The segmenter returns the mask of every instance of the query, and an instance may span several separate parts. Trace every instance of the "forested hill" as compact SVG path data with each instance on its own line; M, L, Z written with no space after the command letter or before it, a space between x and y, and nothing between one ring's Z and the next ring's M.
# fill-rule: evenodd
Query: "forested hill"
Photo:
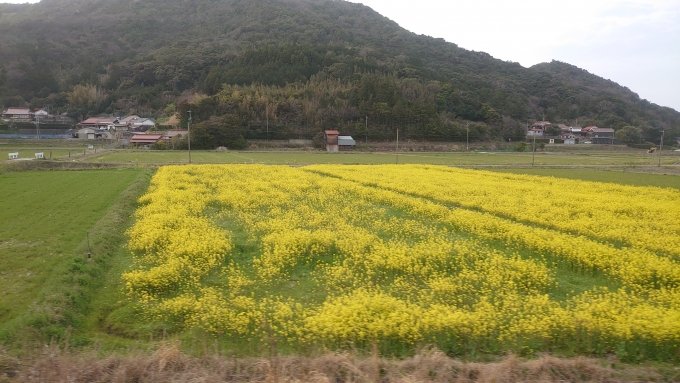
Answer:
M263 124L269 114L271 134L277 137L312 137L325 128L337 128L347 133L372 135L376 138L390 137L397 128L410 138L458 139L469 122L473 138L521 139L527 120L546 119L555 122L590 124L619 129L629 125L640 128L648 141L658 140L657 128L673 129L680 137L680 112L649 103L627 89L568 64L555 62L524 68L516 63L500 61L485 53L465 50L445 41L411 33L367 7L342 1L318 0L45 0L33 5L0 5L0 97L5 106L51 106L79 118L101 114L142 114L162 118L177 115L184 118L183 111L191 107L199 127L211 131L214 142L220 130L252 138L264 135ZM369 131L364 131L368 115Z

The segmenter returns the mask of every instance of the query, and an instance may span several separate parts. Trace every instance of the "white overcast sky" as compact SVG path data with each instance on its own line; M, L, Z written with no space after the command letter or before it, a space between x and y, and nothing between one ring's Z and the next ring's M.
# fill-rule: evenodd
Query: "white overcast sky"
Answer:
M363 3L415 33L441 38L467 49L486 52L499 59L517 62L526 67L555 59L572 64L627 87L649 101L680 111L680 0L445 0L351 0Z
M526 67L554 59L570 63L629 88L651 102L680 111L680 0L416 0L351 0L365 4L413 32L445 39L467 49L486 52L499 59L517 62ZM26 3L25 0L0 0L0 2Z

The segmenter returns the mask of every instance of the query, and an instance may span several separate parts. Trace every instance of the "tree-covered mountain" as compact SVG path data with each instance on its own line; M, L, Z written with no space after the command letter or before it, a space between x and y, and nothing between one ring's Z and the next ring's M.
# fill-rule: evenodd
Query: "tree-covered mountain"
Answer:
M49 105L79 118L99 114L149 114L159 118L175 115L186 120L185 110L191 109L199 133L203 131L207 147L237 137L264 138L268 119L271 138L312 137L327 127L350 133L387 139L398 129L407 137L444 140L464 138L469 123L472 139L502 138L515 140L522 138L527 121L543 119L571 124L590 124L618 129L628 126L643 127L647 140L658 140L658 127L680 136L680 113L642 100L632 91L563 62L552 62L525 68L515 63L495 59L485 53L466 50L442 40L413 34L365 6L342 1L320 0L45 0L33 5L0 5L0 95L5 106L29 105L33 107Z

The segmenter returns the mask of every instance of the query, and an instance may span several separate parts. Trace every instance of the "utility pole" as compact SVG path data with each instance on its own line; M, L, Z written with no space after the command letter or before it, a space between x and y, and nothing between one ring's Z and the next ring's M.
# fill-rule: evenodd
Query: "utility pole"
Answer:
M398 152L399 148L399 129L397 129L397 133L396 150L396 164L400 163L399 162Z
M40 120L39 116L36 116L36 127L37 139L40 139Z
M532 159L532 168L533 168L535 163L536 141L536 135L534 131L533 138L533 142Z
M469 151L469 123L466 123L466 151Z
M665 130L662 130L662 132L660 144L660 148L658 158L658 167L662 166L661 165L661 159L662 153L661 155L663 148L663 142L664 138Z
M190 130L192 118L192 113L190 109L188 112L189 115L188 120L188 132L187 136L188 142L188 158L190 165L192 161L191 158L191 151L190 140L191 142L190 134Z
M368 122L368 117L366 114L365 127L366 141L366 145L368 141L368 126L367 128Z
M268 111L268 105L267 103L266 112L266 134L267 142L269 142L269 128Z

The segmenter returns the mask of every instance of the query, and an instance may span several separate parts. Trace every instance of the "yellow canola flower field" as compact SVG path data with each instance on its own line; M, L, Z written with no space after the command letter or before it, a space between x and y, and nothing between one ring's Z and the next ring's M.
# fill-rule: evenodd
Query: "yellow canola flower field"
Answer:
M680 266L675 253L660 243L641 243L620 233L640 234L647 224L651 233L664 231L655 216L665 225L674 225L673 208L665 199L677 198L673 191L655 188L617 188L608 184L584 183L541 177L501 178L494 173L429 166L313 166L302 168L254 165L163 166L154 177L149 192L141 198L135 224L127 233L136 264L123 277L128 295L147 310L150 320L169 322L179 328L195 328L240 339L287 342L298 347L340 348L378 343L389 350L432 343L454 354L479 350L525 352L559 350L587 354L616 352L639 358L674 359L680 342ZM537 220L529 200L543 194L557 201L556 217L541 211ZM663 232L669 244L679 241L677 226ZM567 204L566 192L585 196L583 204ZM563 280L585 281L577 286L561 286ZM612 227L614 235L597 225Z
M523 222L601 240L618 242L622 244L680 257L680 190L651 187L641 187L516 174L512 174L425 165L408 165L397 167L381 165L377 166L310 167L327 174L404 193L420 196L455 206L487 212ZM420 170L429 178L413 182L412 175Z

